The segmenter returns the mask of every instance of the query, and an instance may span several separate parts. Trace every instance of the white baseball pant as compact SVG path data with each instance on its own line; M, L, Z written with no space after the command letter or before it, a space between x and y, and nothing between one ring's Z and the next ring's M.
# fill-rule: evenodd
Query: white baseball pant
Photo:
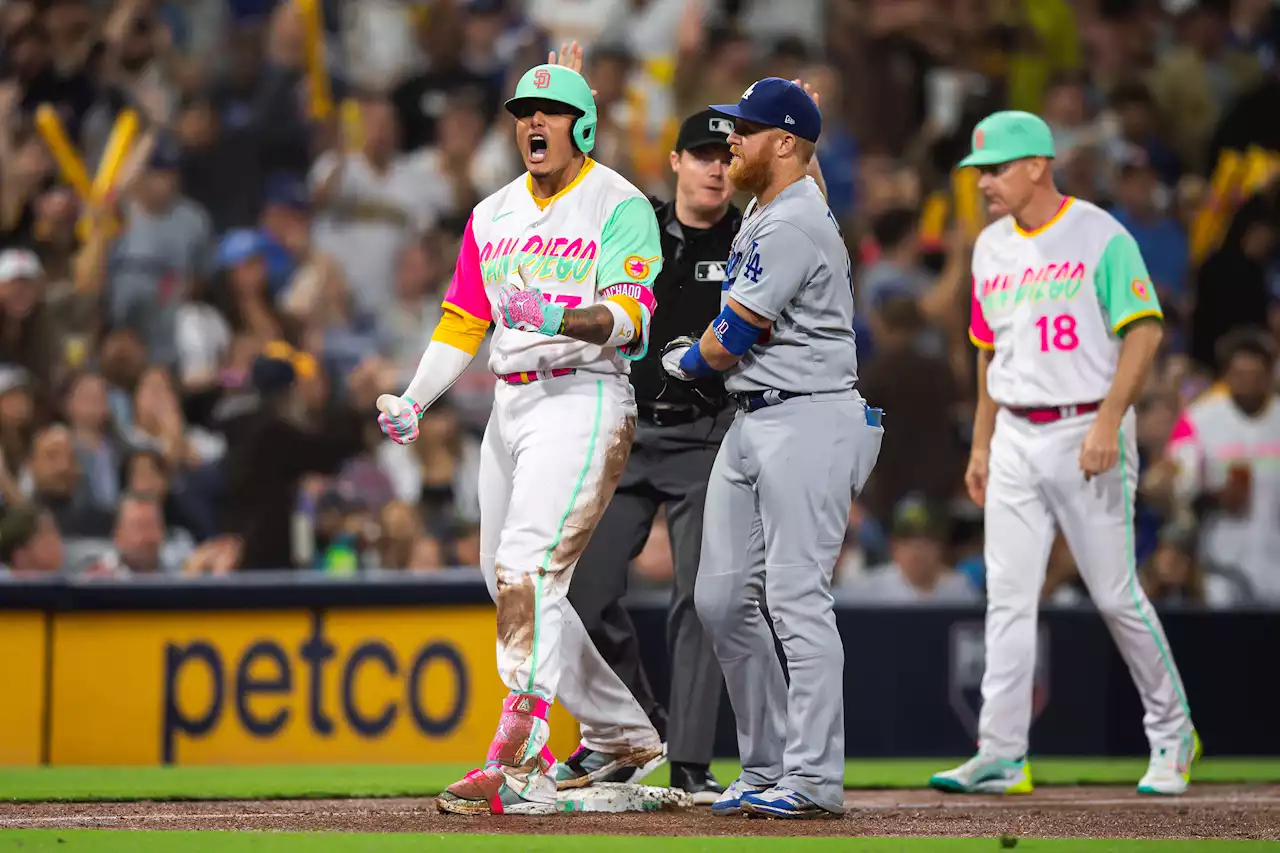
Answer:
M497 383L495 404L483 438L479 480L481 512L481 568L497 609L497 665L502 680L514 692L536 694L550 702L558 698L582 726L582 743L607 754L660 747L661 739L639 704L595 648L566 596L572 573L626 466L635 429L636 409L631 385L625 376L581 372L519 385Z
M1192 727L1184 688L1160 621L1136 577L1133 521L1138 466L1134 412L1128 412L1121 423L1119 464L1086 482L1078 464L1080 448L1096 416L1089 414L1036 425L1001 408L992 442L985 505L985 554L988 601L985 628L986 666L982 683L983 704L980 716L980 751L1012 760L1026 756L1031 718L1038 606L1057 522L1074 557L1082 579L1127 664L1144 706L1144 727L1152 747L1177 745Z

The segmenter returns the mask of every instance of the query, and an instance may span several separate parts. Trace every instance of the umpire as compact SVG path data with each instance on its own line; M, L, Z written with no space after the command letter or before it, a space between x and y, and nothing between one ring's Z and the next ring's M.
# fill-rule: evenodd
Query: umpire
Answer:
M709 770L724 681L714 651L696 615L693 596L702 538L704 500L710 471L731 418L720 376L710 378L691 391L667 378L659 361L664 346L675 337L700 334L721 310L721 292L729 250L741 221L741 212L729 202L734 190L727 176L732 120L707 110L684 120L669 160L677 177L674 201L653 201L661 232L663 267L654 286L659 309L654 315L648 355L630 368L639 420L628 466L575 571L568 596L599 651L629 687L667 743L672 786L693 795L695 803L713 803L723 790ZM635 628L620 601L626 591L629 563L643 550L659 507L665 507L676 572L666 634L672 674L668 713L656 699L641 664Z

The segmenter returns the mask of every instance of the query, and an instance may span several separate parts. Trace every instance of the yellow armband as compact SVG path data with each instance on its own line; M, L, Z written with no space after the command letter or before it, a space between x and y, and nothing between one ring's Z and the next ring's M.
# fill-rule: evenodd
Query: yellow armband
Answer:
M432 335L431 340L447 344L474 356L478 351L488 331L491 321L475 317L454 305L447 302L443 304L444 314Z

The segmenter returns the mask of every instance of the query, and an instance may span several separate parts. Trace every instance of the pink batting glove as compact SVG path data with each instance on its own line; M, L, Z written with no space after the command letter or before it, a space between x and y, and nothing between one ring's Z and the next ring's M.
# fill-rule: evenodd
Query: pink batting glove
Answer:
M423 410L412 398L384 394L379 397L376 404L380 412L378 423L384 434L400 445L408 444L416 440L419 434L419 419Z
M541 291L528 283L522 268L517 270L500 289L498 306L503 325L509 328L551 336L559 334L565 310L563 305L547 301Z

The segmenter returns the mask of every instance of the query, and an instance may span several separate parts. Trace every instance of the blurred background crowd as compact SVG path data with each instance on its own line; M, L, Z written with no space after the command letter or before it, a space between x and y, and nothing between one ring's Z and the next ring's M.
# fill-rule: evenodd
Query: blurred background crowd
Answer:
M817 154L856 266L862 393L886 412L887 435L876 473L854 508L836 582L841 596L874 603L981 602L983 591L981 514L961 489L974 396L973 350L967 340L971 244L985 219L972 177L952 172L979 117L1005 106L1041 112L1055 133L1059 187L1112 210L1138 239L1167 314L1166 348L1138 405L1142 477L1135 535L1139 577L1156 601L1216 607L1280 598L1280 455L1273 337L1280 331L1280 7L1267 0L125 0L4 0L0 9L0 560L9 575L221 574L251 570L466 572L478 564L478 441L493 395L485 353L423 421L421 440L406 448L380 439L372 405L377 394L403 388L435 323L470 207L523 171L503 102L520 74L567 40L580 41L601 114L595 157L659 197L673 190L668 157L681 118L713 102L733 101L758 76L802 77L821 93L825 126ZM1165 446L1186 409L1223 397L1239 417L1199 441L1238 447L1225 476L1188 476L1187 465L1218 471L1221 458L1175 463ZM673 570L663 522L632 567L636 586L665 587ZM1051 557L1044 598L1065 605L1084 600L1070 552L1059 540Z

